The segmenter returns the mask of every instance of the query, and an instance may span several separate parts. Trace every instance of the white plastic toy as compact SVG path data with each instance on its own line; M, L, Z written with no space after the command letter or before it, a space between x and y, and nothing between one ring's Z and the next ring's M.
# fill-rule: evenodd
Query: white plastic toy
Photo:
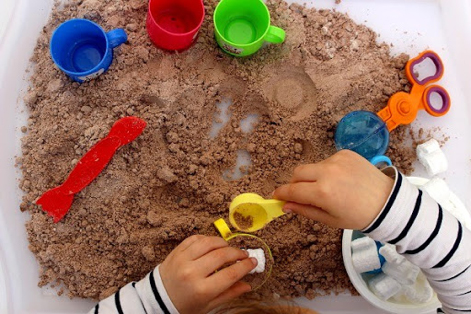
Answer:
M423 273L419 273L416 282L412 285L403 285L401 291L392 298L396 301L401 302L407 301L413 303L425 303L431 300L434 294L433 290Z
M368 237L364 237L353 240L351 244L352 254L352 262L354 267L357 272L362 273L376 270L381 268L381 264L376 244L374 240Z
M393 278L401 284L404 285L413 285L415 282L420 271L420 268L410 262L397 252L395 246L388 244L379 249L379 253L385 258L386 262L382 267L382 271L387 275Z
M417 156L419 161L423 164L427 171L430 176L434 176L437 174L444 172L448 169L448 163L447 159L445 155L441 149L439 143L434 139L430 140L417 146Z
M249 256L249 257L253 257L257 259L258 262L257 265L249 274L258 273L262 273L265 271L265 267L266 261L264 250L261 248L257 249L247 249L246 251L248 252Z
M391 263L387 262L382 265L382 271L387 275L393 278L401 284L404 285L413 285L416 281L418 275L420 271L420 268L406 260L402 261L404 262L398 263Z
M391 277L384 274L379 274L374 277L370 280L368 284L371 291L379 298L386 301L401 291L402 287L401 284Z
M391 263L395 263L397 264L401 263L405 260L406 260L404 256L400 255L397 251L394 245L389 244L385 244L384 246L379 249L379 253L385 258L387 262Z

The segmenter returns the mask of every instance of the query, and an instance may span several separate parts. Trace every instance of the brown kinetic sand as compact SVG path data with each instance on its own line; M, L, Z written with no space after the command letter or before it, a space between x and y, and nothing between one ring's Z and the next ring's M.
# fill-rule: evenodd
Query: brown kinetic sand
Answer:
M207 15L196 44L186 52L171 54L155 48L149 40L145 28L146 0L74 0L60 8L56 7L41 34L32 58L34 66L30 90L24 99L30 115L22 142L23 156L17 160L24 174L20 186L25 193L20 209L32 215L26 226L31 248L41 266L39 286L59 283L68 290L69 296L102 299L132 280L138 280L160 263L177 244L192 234L217 235L211 222L228 215L228 205L232 198L243 192L254 192L266 197L278 186L288 181L293 169L299 164L317 162L335 153L333 138L336 124L343 115L358 109L377 111L386 105L388 99L395 91L410 90L403 68L409 56L392 57L386 44L376 43L377 35L365 26L356 24L344 14L326 10L317 11L277 0L268 1L273 24L285 28L287 35L285 44L265 47L251 58L237 59L223 53L213 39L212 15L216 0L205 1ZM301 217L289 214L279 218L257 233L272 248L275 264L270 281L256 292L257 296L290 298L304 295L309 298L349 290L355 293L343 266L341 254L341 231ZM48 51L49 39L54 29L63 21L75 17L92 19L107 30L124 26L130 41L115 50L115 60L108 72L95 80L80 85L72 82L54 66ZM34 202L45 191L62 183L82 155L107 134L114 121L129 115L139 116L149 124L137 140L119 150L103 173L76 197L70 211L57 225ZM401 127L392 133L388 154L401 171L410 172L415 155L411 145L405 142L409 137L408 127ZM250 153L253 165L247 168L248 174L239 180L227 181L222 178L223 171L234 168L237 151L243 149ZM209 136L213 117L218 115L217 102L227 98L232 100L230 121L213 140ZM250 135L242 132L239 122L250 114L259 114L259 119Z
M252 227L253 225L253 218L252 216L248 216L244 217L243 215L238 212L235 212L233 215L234 220L239 228L239 229L244 230L246 230Z

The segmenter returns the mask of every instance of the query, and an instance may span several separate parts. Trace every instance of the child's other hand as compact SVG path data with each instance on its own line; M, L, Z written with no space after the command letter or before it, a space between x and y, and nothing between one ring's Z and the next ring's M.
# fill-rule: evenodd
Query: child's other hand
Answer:
M174 305L181 314L191 313L193 314L206 313L220 305L251 290L250 285L239 281L255 267L257 263L256 259L249 258L246 252L237 248L229 247L227 242L223 238L197 235L186 239L171 252L159 268L161 277L168 294ZM225 264L232 264L231 266L221 269Z
M295 169L290 183L282 186L275 190L274 198L287 201L284 207L285 212L291 211L334 227L360 230L368 226L376 217L384 206L394 184L393 180L384 174L362 157L351 151L343 150L321 162L300 166Z

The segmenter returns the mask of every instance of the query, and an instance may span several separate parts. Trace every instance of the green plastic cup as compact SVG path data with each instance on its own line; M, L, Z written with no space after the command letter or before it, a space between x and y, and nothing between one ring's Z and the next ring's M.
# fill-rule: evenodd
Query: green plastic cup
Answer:
M265 41L276 44L284 42L285 36L285 32L283 29L270 25L270 14L266 5L260 0L221 0L216 8L213 16L215 28L215 34L218 45L226 52L232 55L241 57L252 55L260 49Z

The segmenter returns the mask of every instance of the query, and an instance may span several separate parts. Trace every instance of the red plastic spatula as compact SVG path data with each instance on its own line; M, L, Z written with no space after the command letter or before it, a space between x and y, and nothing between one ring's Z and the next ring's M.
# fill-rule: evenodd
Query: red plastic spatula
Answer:
M129 143L138 137L143 131L146 126L146 122L136 117L126 117L117 121L112 127L108 136L101 140L94 146L82 157L63 184L44 193L35 203L41 205L44 211L53 217L55 223L59 222L66 214L71 207L75 194L79 192L94 180L104 169L119 148Z

